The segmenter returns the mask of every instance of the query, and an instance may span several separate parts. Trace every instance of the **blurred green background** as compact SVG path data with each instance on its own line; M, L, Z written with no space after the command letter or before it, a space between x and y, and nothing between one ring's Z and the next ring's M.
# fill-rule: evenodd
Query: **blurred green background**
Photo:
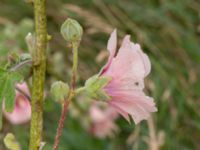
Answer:
M200 0L83 0L78 1L70 0L47 0L47 5L48 33L53 36L48 46L48 62L46 91L48 91L51 83L56 80L60 80L69 81L71 61L71 50L66 45L60 34L60 27L63 21L68 17L77 19L82 25L84 29L84 35L79 52L79 85L83 85L84 80L96 73L105 62L107 57L106 46L109 35L115 27L118 29L118 37L120 41L125 34L130 34L134 42L140 43L143 49L150 57L152 64L152 71L146 82L146 92L155 99L158 110L148 121L144 121L137 126L134 124L128 124L122 117L117 120L120 130L113 138L100 139L96 138L87 132L82 125L82 120L73 117L69 113L65 126L59 150L156 150L156 148L163 150L198 150L200 146L200 64ZM34 27L33 20L33 7L24 0L0 0L0 64L4 65L9 52L20 52L27 51L27 47L24 38L28 32L33 32ZM60 113L60 106L47 96L45 103L44 124L44 141L47 143L44 149L49 150L51 149ZM5 150L2 140L7 132L13 132L22 146L24 150L28 149L29 124L15 126L10 124L4 120L4 127L0 134L0 149Z

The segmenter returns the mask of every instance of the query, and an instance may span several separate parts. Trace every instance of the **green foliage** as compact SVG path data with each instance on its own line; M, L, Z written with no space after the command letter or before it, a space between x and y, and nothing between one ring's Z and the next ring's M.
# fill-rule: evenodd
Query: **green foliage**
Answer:
M2 107L2 103L4 100L5 104L5 110L8 112L12 112L14 108L15 102L15 86L16 82L18 82L22 80L22 76L15 72L11 72L0 68L0 86L1 84L0 89L0 102L1 106L0 107ZM1 119L3 117L1 116L0 116ZM2 124L1 122L0 124Z
M164 143L160 149L184 149L190 150L199 149L200 145L200 116L199 111L200 105L199 101L200 93L200 65L200 53L199 49L200 45L200 33L199 26L200 2L197 0L141 0L86 0L82 1L66 0L58 0L56 1L47 1L48 5L47 9L48 17L48 31L53 37L49 46L48 54L47 79L47 92L51 83L56 80L69 81L70 73L69 66L70 68L72 60L69 54L71 51L70 47L66 49L66 44L58 32L60 26L67 17L72 17L79 21L84 29L84 33L80 48L79 58L79 83L81 87L87 78L96 73L105 62L106 44L108 37L114 28L118 28L118 35L120 40L127 33L131 35L133 41L141 44L142 49L150 56L152 64L152 69L151 74L146 82L148 94L156 100L158 112L153 114L156 133L163 131L165 135ZM68 149L73 150L91 150L95 149L108 150L128 150L133 149L146 150L148 146L146 139L149 135L150 130L145 121L140 124L141 128L138 134L133 125L129 125L121 118L117 122L120 128L120 133L113 139L98 140L90 135L81 127L82 121L77 120L70 118L65 126L60 149L64 150ZM23 30L20 22L28 17L33 18L31 5L18 0L2 0L0 3L0 13L4 20L9 20L0 25L0 63L5 62L7 53L11 51L22 49L26 50L26 45L24 38L31 29L24 28L25 36L17 36L10 40L5 32L6 28L10 29L9 24L15 25L13 31ZM59 115L59 108L53 101L45 113L45 141L47 141L46 149L50 150L52 145ZM18 126L12 128L22 144L23 149L27 149L28 129L24 130L24 126ZM134 134L134 141L126 140ZM50 103L47 98L45 107ZM14 16L12 12L17 12ZM80 140L80 144L76 143Z

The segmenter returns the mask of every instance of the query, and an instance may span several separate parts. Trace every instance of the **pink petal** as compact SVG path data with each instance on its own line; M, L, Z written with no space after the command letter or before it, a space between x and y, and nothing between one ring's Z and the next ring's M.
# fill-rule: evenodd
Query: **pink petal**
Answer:
M96 102L98 103L93 103L90 108L90 117L92 122L92 126L90 130L92 133L98 137L102 138L107 136L111 136L115 130L116 131L118 130L117 126L114 121L118 116L116 110L111 107L101 108L101 103Z
M22 103L17 105L16 105L12 113L4 112L5 117L13 124L21 124L25 123L29 121L31 117L31 106L28 100L23 97L24 98L20 97L22 98L17 98L16 101L21 101L18 103Z
M130 39L130 35L126 35L122 41L122 43L120 49L128 48L129 50L131 42Z
M146 76L150 73L151 69L151 64L148 56L144 53L143 54L143 60L146 72L145 71L145 76Z
M140 121L148 118L151 112L153 112L157 111L157 110L153 101L153 100L148 97L144 96L134 97L135 96L126 95L122 95L121 98L123 99L120 99L120 97L116 97L109 101L110 104L112 104L112 106L116 107L116 110L124 116L126 113L131 115L133 119L136 124L140 122ZM120 109L124 112L123 113L119 112L119 108ZM127 120L127 115L125 117Z
M116 111L120 114L130 123L130 119L128 113L123 110L122 109L118 107L119 106L114 103L111 103L114 101L109 101L109 103L108 101L109 105L115 109L116 109Z
M138 44L134 44L130 42L130 36L127 35L124 39L117 55L112 61L110 65L108 70L103 74L108 75L109 75L112 77L116 77L117 79L126 78L132 78L133 80L140 79L140 80L144 78L145 76L149 74L150 70L151 67L150 62L146 54L143 53L139 45Z
M141 49L140 45L138 44L131 43L132 49L136 49L140 55L141 59L143 62L144 67L145 71L144 77L145 76L146 77L150 72L151 68L151 64L149 58Z
M109 40L108 39L107 49L108 49L110 53L110 57L113 58L115 54L117 46L117 30L115 29L111 34Z
M110 121L105 122L95 123L94 123L91 129L92 133L96 136L100 138L105 138L107 136L113 136L113 133L117 131L118 131L118 127L117 126L114 122Z
M115 55L117 46L117 30L115 29L111 34L109 39L108 41L107 48L110 54L109 55L108 61L102 69L101 68L100 74L103 74L105 71L106 73L106 71L110 65Z
M93 121L98 122L100 120L106 119L105 118L105 116L102 110L98 107L96 106L98 105L94 104L90 107L90 116Z

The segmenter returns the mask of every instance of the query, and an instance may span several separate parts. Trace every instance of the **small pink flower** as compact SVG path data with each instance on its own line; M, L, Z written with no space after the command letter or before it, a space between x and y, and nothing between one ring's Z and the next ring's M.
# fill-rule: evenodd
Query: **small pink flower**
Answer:
M15 93L16 91L15 101L15 105L14 109L12 113L9 113L4 110L4 114L7 120L9 120L10 123L15 124L21 124L25 123L29 121L31 117L31 106L29 101L28 98L23 95L23 94L16 90ZM17 87L22 91L28 95L30 95L28 88L26 84L27 83L23 83L21 84L17 84Z
M107 136L112 136L114 132L118 130L118 128L116 124L115 125L114 120L118 117L118 113L114 109L110 107L104 108L105 109L100 108L100 103L93 103L91 107L90 108L90 117L92 122L92 126L90 130L91 130L92 134L100 138L103 138Z
M135 44L130 41L130 36L126 35L119 50L116 55L117 41L117 34L115 29L110 37L108 42L107 49L109 50L110 54L108 61L101 71L99 76L109 76L113 78L104 88L105 92L112 98L108 102L108 104L122 115L129 121L129 114L137 125L141 120L148 118L151 112L157 111L157 109L154 102L153 103L153 98L146 96L143 91L144 87L144 78L150 73L151 67L150 61L148 57L141 49L139 44Z

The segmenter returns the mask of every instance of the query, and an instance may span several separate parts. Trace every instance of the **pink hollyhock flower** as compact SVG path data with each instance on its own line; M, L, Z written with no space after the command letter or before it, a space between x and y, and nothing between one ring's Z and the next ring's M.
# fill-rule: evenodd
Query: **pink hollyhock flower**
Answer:
M104 88L105 92L112 98L108 102L108 104L122 115L129 121L129 114L137 125L141 120L148 118L151 112L157 111L157 109L154 102L153 103L153 98L146 96L143 91L144 87L144 78L150 73L151 67L150 61L148 57L141 49L139 44L135 44L130 41L130 36L126 35L119 50L116 55L117 41L117 34L115 29L111 35L108 42L107 49L109 50L110 54L108 61L101 71L99 76L109 76L113 78Z
M29 121L31 117L31 106L29 101L27 97L25 97L22 93L17 90L16 91L15 102L15 106L13 112L9 113L9 112L4 111L4 114L7 120L13 124L21 124L25 123ZM19 89L20 90L28 95L30 95L28 88L26 84L27 83L21 83L23 84L18 84L16 85Z
M104 109L100 108L99 103L93 103L91 107L90 108L90 112L89 112L92 123L92 126L90 130L94 135L100 138L103 138L107 136L111 136L114 134L112 133L118 130L118 129L117 125L114 122L114 120L118 117L118 113L113 109L114 108L108 107Z

